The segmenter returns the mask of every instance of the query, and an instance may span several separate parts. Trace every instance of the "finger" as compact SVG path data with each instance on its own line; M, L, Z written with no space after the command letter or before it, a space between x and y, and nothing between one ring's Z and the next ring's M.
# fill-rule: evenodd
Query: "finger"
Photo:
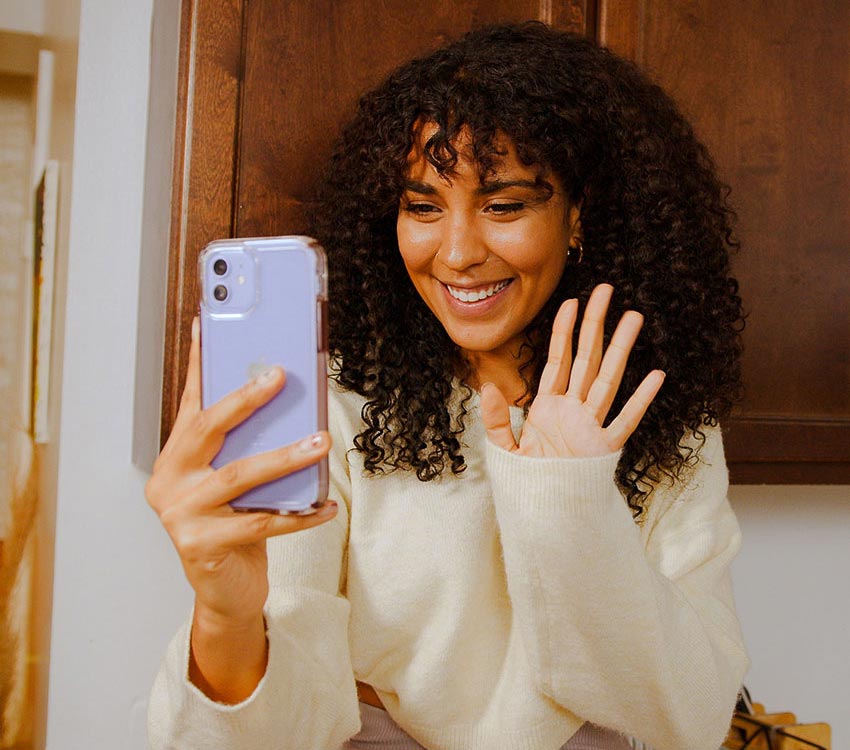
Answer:
M168 448L173 460L193 465L209 463L220 450L227 432L244 421L259 408L271 400L283 387L285 376L281 367L270 367L256 378L229 394L208 408L186 416L173 430L174 444Z
M331 443L328 432L319 432L296 443L249 457L238 459L210 473L193 491L187 502L199 510L212 510L223 506L253 488L295 472L317 462L328 453Z
M206 410L211 429L224 434L243 422L258 409L270 401L283 388L285 381L285 373L282 367L272 366L266 368L256 377L225 396Z
M338 504L334 501L330 500L314 513L307 515L286 515L264 512L236 513L226 518L216 519L215 530L229 546L247 545L272 537L297 532L318 526L334 518L338 511Z
M614 288L608 284L600 284L592 292L585 310L581 325L575 359L569 381L568 393L582 401L586 398L589 389L597 373L602 357L602 348L606 313Z
M242 422L276 395L284 385L285 375L281 367L270 367L253 380L229 394L207 409L179 414L171 434L154 467L162 470L167 467L173 472L176 468L178 477L193 469L208 469L210 463L221 449L227 432Z
M492 383L486 383L481 386L481 399L482 419L485 426L488 439L495 445L511 452L517 450L517 445L511 427L509 406L501 390Z
M200 352L199 337L200 325L199 316L194 316L192 324L189 356L183 392L177 414L171 431L167 440L154 464L154 471L165 462L169 461L176 451L182 435L186 427L201 411L200 367Z
M201 410L200 373L200 345L199 336L200 324L199 317L195 316L192 323L189 356L184 387L176 420L187 415L196 413Z
M317 526L335 517L338 511L337 502L328 501L315 513L303 516L285 515L267 512L234 512L224 516L183 521L178 526L166 527L184 564L204 564L213 556L219 556L223 552L255 543L271 537L294 532Z
M606 350L597 376L593 382L587 397L586 402L599 423L603 423L618 391L629 356L643 324L643 315L634 311L627 311L620 320Z
M609 444L613 450L619 450L625 443L637 427L662 385L666 376L662 370L652 370L644 379L626 403L620 413L605 430Z
M548 357L541 376L538 393L557 395L563 394L567 387L572 359L572 340L574 327L577 316L578 302L575 298L564 302L560 307L554 321L549 347Z

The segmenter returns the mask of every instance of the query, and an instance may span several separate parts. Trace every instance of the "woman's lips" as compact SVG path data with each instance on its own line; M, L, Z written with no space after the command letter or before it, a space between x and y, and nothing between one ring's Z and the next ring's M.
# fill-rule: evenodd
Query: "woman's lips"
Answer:
M455 286L441 282L451 308L465 314L483 314L498 303L505 291L514 279L504 279L499 281L475 286Z

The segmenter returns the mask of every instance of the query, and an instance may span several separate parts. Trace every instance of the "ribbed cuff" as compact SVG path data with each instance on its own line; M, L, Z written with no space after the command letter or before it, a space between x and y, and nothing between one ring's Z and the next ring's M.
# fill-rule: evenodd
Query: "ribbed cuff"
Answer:
M614 504L626 505L614 481L614 475L621 452L596 457L584 458L539 458L517 455L487 442L486 456L495 502L513 514L534 513L540 515L565 516L587 518L608 516Z

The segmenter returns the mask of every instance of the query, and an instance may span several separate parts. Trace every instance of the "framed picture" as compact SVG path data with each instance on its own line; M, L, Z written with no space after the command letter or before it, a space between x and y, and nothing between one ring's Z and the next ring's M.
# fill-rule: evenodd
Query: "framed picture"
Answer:
M50 383L50 362L53 315L53 300L57 229L59 163L54 160L47 160L42 178L36 191L33 264L32 311L31 412L32 433L36 443L48 442L48 403Z

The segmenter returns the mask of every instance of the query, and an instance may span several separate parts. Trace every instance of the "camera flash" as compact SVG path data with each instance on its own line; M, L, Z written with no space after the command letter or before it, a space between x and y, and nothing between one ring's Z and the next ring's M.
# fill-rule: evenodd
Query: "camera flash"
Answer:
M239 285L244 285L246 281L246 277L244 275L240 275L237 277L237 281Z

